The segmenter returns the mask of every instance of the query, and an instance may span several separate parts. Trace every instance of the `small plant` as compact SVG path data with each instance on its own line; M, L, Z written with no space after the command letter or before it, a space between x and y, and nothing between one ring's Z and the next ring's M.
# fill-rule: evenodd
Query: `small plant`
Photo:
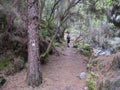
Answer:
M10 62L10 60L2 58L0 58L0 69L5 69L5 67L9 66Z
M99 75L97 73L93 72L91 72L92 77L95 78L99 77Z
M89 74L88 74L86 79L88 87L89 90L95 90L95 80L94 82L93 78L96 78L100 75L96 74L98 73L92 72Z
M79 44L80 43L74 43L73 46L73 48L78 48Z
M87 64L87 69L90 70L92 66L91 64Z
M88 56L92 55L91 54L91 49L89 45L87 44L79 43L79 47L83 55Z
M83 55L88 56L90 56L90 51L86 50L83 50Z
M104 67L103 66L102 64L99 64L98 67L100 70Z
M88 90L95 90L95 83L92 79L92 78L91 74L89 74L86 79L88 87Z
M80 48L81 48L85 50L90 51L91 50L89 45L87 44L80 43Z
M54 46L58 46L59 48L60 44L59 42L54 42L53 44Z

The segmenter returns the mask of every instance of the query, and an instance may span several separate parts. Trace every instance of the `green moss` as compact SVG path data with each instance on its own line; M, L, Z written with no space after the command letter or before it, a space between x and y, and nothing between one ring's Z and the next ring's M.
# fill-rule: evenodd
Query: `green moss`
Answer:
M0 58L0 69L4 69L5 67L9 66L10 62L10 60L8 59Z

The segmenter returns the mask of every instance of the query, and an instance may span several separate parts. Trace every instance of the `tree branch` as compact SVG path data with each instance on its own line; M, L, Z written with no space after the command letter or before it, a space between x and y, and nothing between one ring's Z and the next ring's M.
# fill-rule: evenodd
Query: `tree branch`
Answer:
M52 9L51 10L50 18L49 18L50 20L52 16L55 11L56 6L58 5L61 0L57 0L59 1L56 1Z

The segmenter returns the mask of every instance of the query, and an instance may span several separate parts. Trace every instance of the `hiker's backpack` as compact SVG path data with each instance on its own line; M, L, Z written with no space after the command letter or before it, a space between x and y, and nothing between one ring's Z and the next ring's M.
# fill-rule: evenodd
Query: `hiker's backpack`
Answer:
M68 34L67 36L67 40L70 40L70 36Z

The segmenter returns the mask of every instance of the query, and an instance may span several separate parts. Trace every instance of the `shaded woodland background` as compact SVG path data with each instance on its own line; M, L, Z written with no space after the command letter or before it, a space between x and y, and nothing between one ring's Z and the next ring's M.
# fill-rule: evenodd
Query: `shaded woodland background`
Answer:
M75 41L73 46L77 48L85 55L90 56L91 51L91 47L92 49L97 48L102 48L102 50L109 50L110 54L114 53L119 52L120 46L120 1L118 0L64 0L38 0L38 9L37 7L38 13L38 20L39 24L38 28L39 32L39 42L40 51L39 49L41 60L40 58L40 62L43 64L47 63L47 59L46 58L49 54L53 54L57 52L58 52L55 47L56 46L62 46L61 44L65 41L64 36L66 32L70 32L72 37ZM28 28L28 13L27 8L28 2L25 0L0 0L0 71L4 71L5 75L10 75L15 73L21 70L27 66L28 56L28 36L27 32ZM87 47L87 44L90 48L90 49L82 48L81 50L81 47ZM99 89L102 90L104 89Z

